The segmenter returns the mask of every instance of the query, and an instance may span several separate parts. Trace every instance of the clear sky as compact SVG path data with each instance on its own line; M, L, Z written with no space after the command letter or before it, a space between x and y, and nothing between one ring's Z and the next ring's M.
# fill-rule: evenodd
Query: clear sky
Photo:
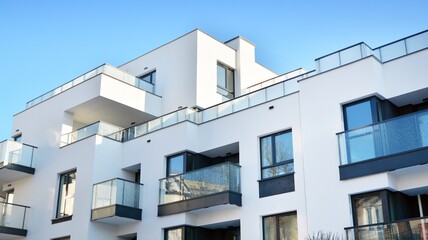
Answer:
M0 140L9 138L11 134L13 115L25 109L26 102L106 62L117 66L172 40L196 28L200 29L221 41L225 41L239 35L253 42L256 46L256 57L258 62L279 74L301 67L311 70L315 67L313 59L362 41L373 48L421 31L428 29L428 0L343 0L339 1L257 0L212 1L196 0L167 1L123 0L77 0L69 1L47 0L1 0L0 5L0 64L1 68L0 81Z

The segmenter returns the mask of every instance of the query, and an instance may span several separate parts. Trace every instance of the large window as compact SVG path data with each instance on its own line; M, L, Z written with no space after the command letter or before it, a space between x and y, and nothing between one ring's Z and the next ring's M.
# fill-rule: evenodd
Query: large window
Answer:
M74 196L75 192L76 180L76 170L72 170L74 171L67 172L60 175L60 179L58 197L57 210L56 217L59 218L70 216L73 214Z
M345 130L348 130L372 124L381 121L380 105L379 101L376 97L372 97L367 99L348 104L343 106L344 117L345 123Z
M367 194L353 196L352 198L354 213L354 218L355 224L359 226L364 225L380 223L384 222L384 218L382 198L382 193L383 193L386 200L386 192L376 192Z
M290 212L292 213L287 213L276 215L271 216L267 216L263 218L263 240L298 240L297 221L297 212Z
M183 153L178 154L167 158L167 177L171 177L172 176L181 174L190 171L194 170L193 160L195 156L191 153L187 152L183 152Z
M282 175L294 172L293 156L292 135L292 131L291 130L282 132L267 136L260 139L261 165L261 173L263 179Z
M184 233L183 235L184 229L184 227L179 227L177 228L165 229L165 235L164 239L167 240L183 240L184 238Z
M226 97L231 99L234 98L234 70L224 65L218 63L217 68L217 92L222 95Z

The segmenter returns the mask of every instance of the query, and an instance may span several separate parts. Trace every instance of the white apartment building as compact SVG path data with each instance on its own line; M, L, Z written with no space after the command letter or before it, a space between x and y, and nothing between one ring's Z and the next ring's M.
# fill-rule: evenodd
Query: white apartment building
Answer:
M4 140L0 146L0 239L101 240L133 239L144 240L266 240L305 239L318 231L340 234L346 239L428 239L428 30L373 49L362 42L314 60L317 69L309 71L300 68L279 76L256 62L254 44L240 36L223 43L199 30L195 30L118 67L104 64L27 103L26 108L13 117L12 140Z

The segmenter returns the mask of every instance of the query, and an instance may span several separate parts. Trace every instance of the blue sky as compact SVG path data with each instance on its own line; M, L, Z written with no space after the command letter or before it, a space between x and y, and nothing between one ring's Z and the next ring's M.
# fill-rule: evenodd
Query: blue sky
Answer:
M421 31L428 28L428 0L418 0L400 1L396 0L324 1L255 1L251 0L217 1L184 0L180 1L106 0L75 1L23 0L2 0L0 4L0 64L1 68L0 81L0 140L10 138L13 119L13 115L25 109L26 102L72 79L85 72L106 62L117 66L192 30L198 28L223 42L239 35L255 43L257 61L279 74L301 67L313 70L315 58L362 41L375 47Z

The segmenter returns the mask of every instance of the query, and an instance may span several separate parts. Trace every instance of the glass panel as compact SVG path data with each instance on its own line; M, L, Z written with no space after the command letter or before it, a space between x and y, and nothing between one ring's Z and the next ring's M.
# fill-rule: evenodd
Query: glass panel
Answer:
M176 112L169 114L162 117L161 119L162 123L162 127L166 127L174 124L177 123L177 112Z
M177 201L190 199L222 192L229 191L240 192L240 166L228 162L204 168L184 173L185 174L178 175L160 180L160 204L163 204Z
M349 145L349 152L348 150L349 158L349 163L358 162L364 160L370 159L376 157L375 142L374 135L372 127L369 127L361 129L354 130L346 134L347 142L348 147Z
M92 209L100 208L117 204L120 205L136 208L139 208L140 191L141 185L137 183L120 179L113 179L108 181L100 183L94 185L93 192L93 202Z
M25 219L27 212L27 207L21 206L16 205L8 203L0 202L0 227L7 227L21 229L25 229Z
M284 95L283 89L283 85L282 84L278 84L267 88L266 91L266 99L267 101L278 98Z
M227 89L226 84L226 69L223 67L219 65L217 65L217 85L225 89Z
M263 220L263 226L264 240L277 240L277 234L276 217L274 216L270 216L272 217L264 217Z
M293 155L292 136L292 132L288 132L283 134L277 135L275 137L275 156L276 154L275 162L278 163L284 161L293 159Z
M183 228L179 228L177 229L171 229L167 230L166 236L167 234L167 240L183 240Z
M244 109L249 107L248 96L242 96L244 97L235 98L232 102L233 107L233 111L236 112Z
M212 108L205 109L202 113L203 122L205 122L216 118L217 116L217 107L210 107Z
M347 49L340 52L340 56L341 64L342 65L355 61L361 59L361 46L360 44L353 47Z
M294 165L293 163L289 163L287 164L279 165L277 166L264 169L262 169L262 178L268 178L282 175L294 172Z
M423 49L428 47L428 31L423 33L422 33L406 39L407 52L410 53Z
M226 102L217 106L218 113L218 117L219 117L233 113L232 112L232 103L230 102Z
M248 95L249 97L250 106L254 106L258 104L263 103L266 101L266 91L265 89L263 90L252 93Z
M233 93L234 91L234 71L230 69L227 69L227 74L226 78L227 76L226 88L229 92Z
M286 95L295 92L299 90L299 86L298 82L297 82L299 78L296 78L289 80L283 83L284 91L284 95Z
M345 119L346 121L345 126L347 130L350 129L357 128L362 126L369 125L373 123L373 118L372 113L371 104L370 100L368 100L363 102L355 104L344 106Z
M289 215L279 216L278 224L279 226L279 239L284 240L296 240L298 239L297 222L297 216L298 215L294 214L293 215Z
M318 60L319 66L319 71L321 72L329 70L340 66L339 57L339 53L334 53L334 54L324 57Z
M359 227L351 228L346 230L347 239L381 240L388 239L428 239L428 221L426 217L423 218L407 220L401 220L396 222L371 226Z
M147 123L148 125L148 132L151 132L159 129L163 127L162 126L161 118L157 118L157 119L152 120Z
M416 149L428 146L428 111L422 111L388 120L377 124L353 130L347 131L338 135L341 163L344 164L361 161L377 157L385 156L393 154Z
M273 164L274 163L273 158L273 151L272 153L273 147L272 138L273 137L269 136L261 139L261 151L262 167L269 166Z
M380 48L381 56L383 62L391 60L398 57L402 56L406 54L406 50L404 40L397 42Z
M117 187L113 186L113 181L109 181L105 182L94 185L93 196L93 204L92 208L94 209L112 205L115 204L116 200L115 198L116 194L116 188Z
M382 203L381 198L379 194L375 194L367 196L355 197L354 198L355 209L357 220L357 224L360 225L365 225L379 223L384 222L383 214L382 209Z
M184 172L184 154L180 154L182 155L179 155L171 157L168 158L168 163L167 176L172 176L180 174Z

